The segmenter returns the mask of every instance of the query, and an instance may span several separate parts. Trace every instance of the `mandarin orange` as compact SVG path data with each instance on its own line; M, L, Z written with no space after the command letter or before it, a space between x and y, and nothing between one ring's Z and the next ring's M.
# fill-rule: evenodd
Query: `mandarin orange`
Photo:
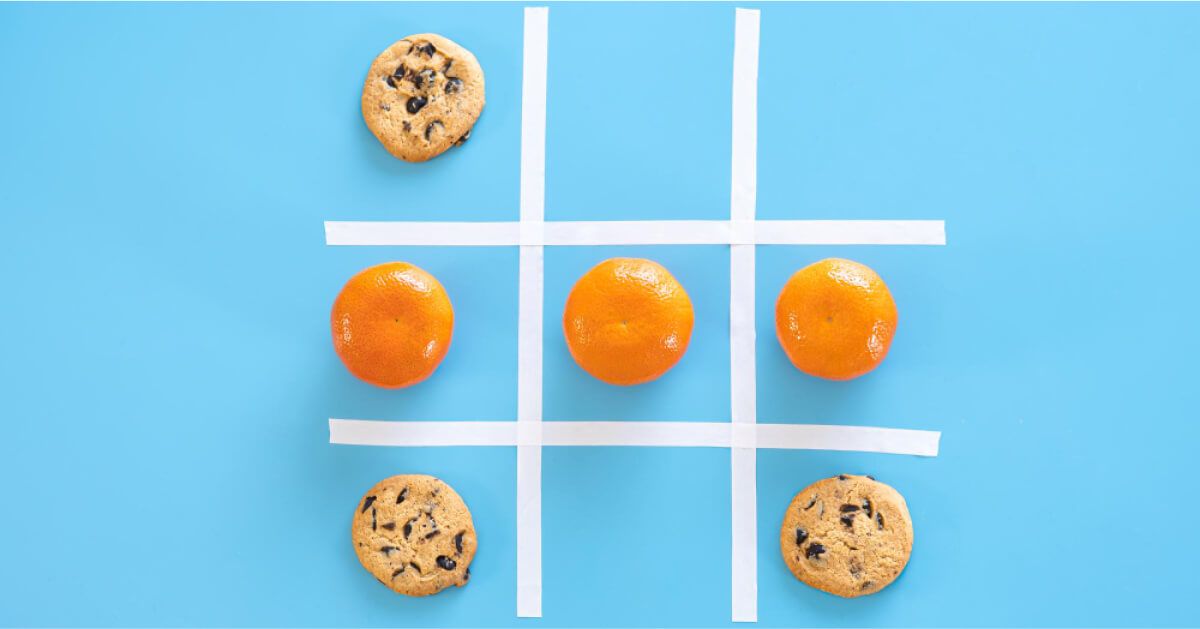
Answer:
M609 384L628 386L656 380L676 364L687 350L693 328L694 314L690 299L680 284L664 267L650 260L631 258L614 258L601 262L578 280L568 297L563 318L564 334L572 357L589 374Z
M796 272L783 287L776 304L776 329L779 342L790 360L800 370L811 375L833 380L849 380L865 374L876 368L887 355L898 321L897 309L886 284L871 268L850 260L831 258L814 263Z
M430 376L445 356L451 341L454 317L452 305L443 286L429 273L407 262L390 262L365 269L354 276L345 284L334 304L331 316L332 335L336 352L349 371L366 382L385 388L401 388L417 384Z

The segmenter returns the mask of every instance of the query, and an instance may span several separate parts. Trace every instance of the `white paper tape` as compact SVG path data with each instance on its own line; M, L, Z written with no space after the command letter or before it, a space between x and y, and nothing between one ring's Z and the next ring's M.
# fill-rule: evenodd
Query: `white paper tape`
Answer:
M731 243L731 282L730 329L732 422L736 425L731 433L731 558L731 617L734 622L757 622L757 560L756 449L742 445L750 439L745 429L756 423L755 280L755 245L742 243L757 236L752 226L756 213L757 99L759 35L759 11L739 8L735 12L735 29L732 92Z
M563 221L546 223L547 245L630 245L727 244L730 238L728 221L685 220L664 221Z
M728 423L637 422L611 422L546 422L544 438L546 446L626 446L691 447L727 447L730 440Z
M758 424L758 448L779 449L843 450L862 452L897 453L933 457L938 455L941 432L936 431L880 428L874 427L783 424Z
M525 8L524 21L520 202L520 226L518 354L518 422L521 426L517 458L517 617L542 617L541 465L540 424L542 417L542 355L544 272L544 225L546 112L548 47L548 7Z
M513 421L393 421L335 418L329 420L330 443L344 445L387 446L524 446L540 432L542 445L562 447L612 446L651 447L696 447L748 449L774 449L852 451L932 457L938 455L941 432L933 431L874 427L800 424L733 424L726 422L559 421L541 422L536 425Z
M546 116L548 56L548 7L526 7L524 15L523 67L520 181L520 217L522 221L544 221Z
M736 220L587 221L457 222L351 221L326 221L326 245L351 246L505 246L528 245L564 246L647 245L942 245L946 242L944 222L940 220Z
M946 245L944 221L938 220L771 220L755 222L755 240L758 244L773 245L805 244L810 245Z
M326 245L386 246L417 246L426 245L449 246L494 246L519 244L519 222L413 222L391 221L325 221Z
M348 445L397 446L492 446L517 444L517 422L503 421L383 421L333 418L329 420L330 443Z

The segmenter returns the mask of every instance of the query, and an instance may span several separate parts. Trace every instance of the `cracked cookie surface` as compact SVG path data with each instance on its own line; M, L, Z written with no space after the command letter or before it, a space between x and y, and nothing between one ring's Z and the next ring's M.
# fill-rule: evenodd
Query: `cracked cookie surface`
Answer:
M399 475L381 481L369 490L356 507L351 530L352 540L359 562L381 582L398 593L413 596L424 596L436 593L448 587L466 585L470 575L469 566L476 551L477 541L470 513L462 499L449 485L434 477L423 475Z
M483 72L474 55L452 41L436 34L416 34L395 42L376 58L369 69L362 93L362 113L368 127L391 154L398 158L412 162L426 161L466 141L485 104Z
M796 578L813 587L843 597L855 597L877 592L893 582L903 570L910 557L913 540L912 523L904 498L893 488L868 476L840 475L818 481L797 494L786 511L780 534L780 547L785 562Z

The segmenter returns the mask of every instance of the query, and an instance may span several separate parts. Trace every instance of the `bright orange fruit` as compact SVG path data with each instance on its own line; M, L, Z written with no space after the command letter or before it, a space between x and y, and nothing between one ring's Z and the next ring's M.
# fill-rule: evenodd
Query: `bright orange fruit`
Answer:
M431 375L445 356L451 341L454 317L451 302L442 285L429 273L407 262L391 262L364 269L346 283L333 305L331 323L334 346L339 357L351 373L368 383L387 388L400 388L419 383Z
M578 364L591 375L609 384L629 386L657 379L677 363L686 351L693 327L694 313L690 299L680 284L664 267L650 260L631 258L613 258L600 263L579 279L568 297L563 318L564 332L570 353Z
M776 304L776 329L779 342L792 363L804 373L832 380L848 380L865 374L876 368L887 355L897 324L897 309L886 284L871 268L850 260L831 258L814 263L796 272L783 287Z

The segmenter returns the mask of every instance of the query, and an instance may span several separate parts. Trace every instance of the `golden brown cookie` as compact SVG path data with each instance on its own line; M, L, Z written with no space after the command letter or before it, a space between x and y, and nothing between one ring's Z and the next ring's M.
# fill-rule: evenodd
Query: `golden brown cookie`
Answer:
M781 550L785 563L798 579L815 588L844 597L855 597L877 592L895 580L903 570L909 559L913 541L913 528L905 500L895 489L868 476L840 475L818 481L797 494L786 511L780 535Z
M411 162L426 161L465 141L484 107L485 99L483 72L474 55L452 41L436 34L419 34L407 37L393 44L380 54L371 65L363 87L362 111L365 123L393 156Z
M398 593L413 596L424 596L436 593L448 587L466 585L470 575L469 566L476 551L477 541L470 512L459 495L443 481L427 475L399 475L381 481L368 491L356 508L351 531L353 545L361 564L382 583Z

